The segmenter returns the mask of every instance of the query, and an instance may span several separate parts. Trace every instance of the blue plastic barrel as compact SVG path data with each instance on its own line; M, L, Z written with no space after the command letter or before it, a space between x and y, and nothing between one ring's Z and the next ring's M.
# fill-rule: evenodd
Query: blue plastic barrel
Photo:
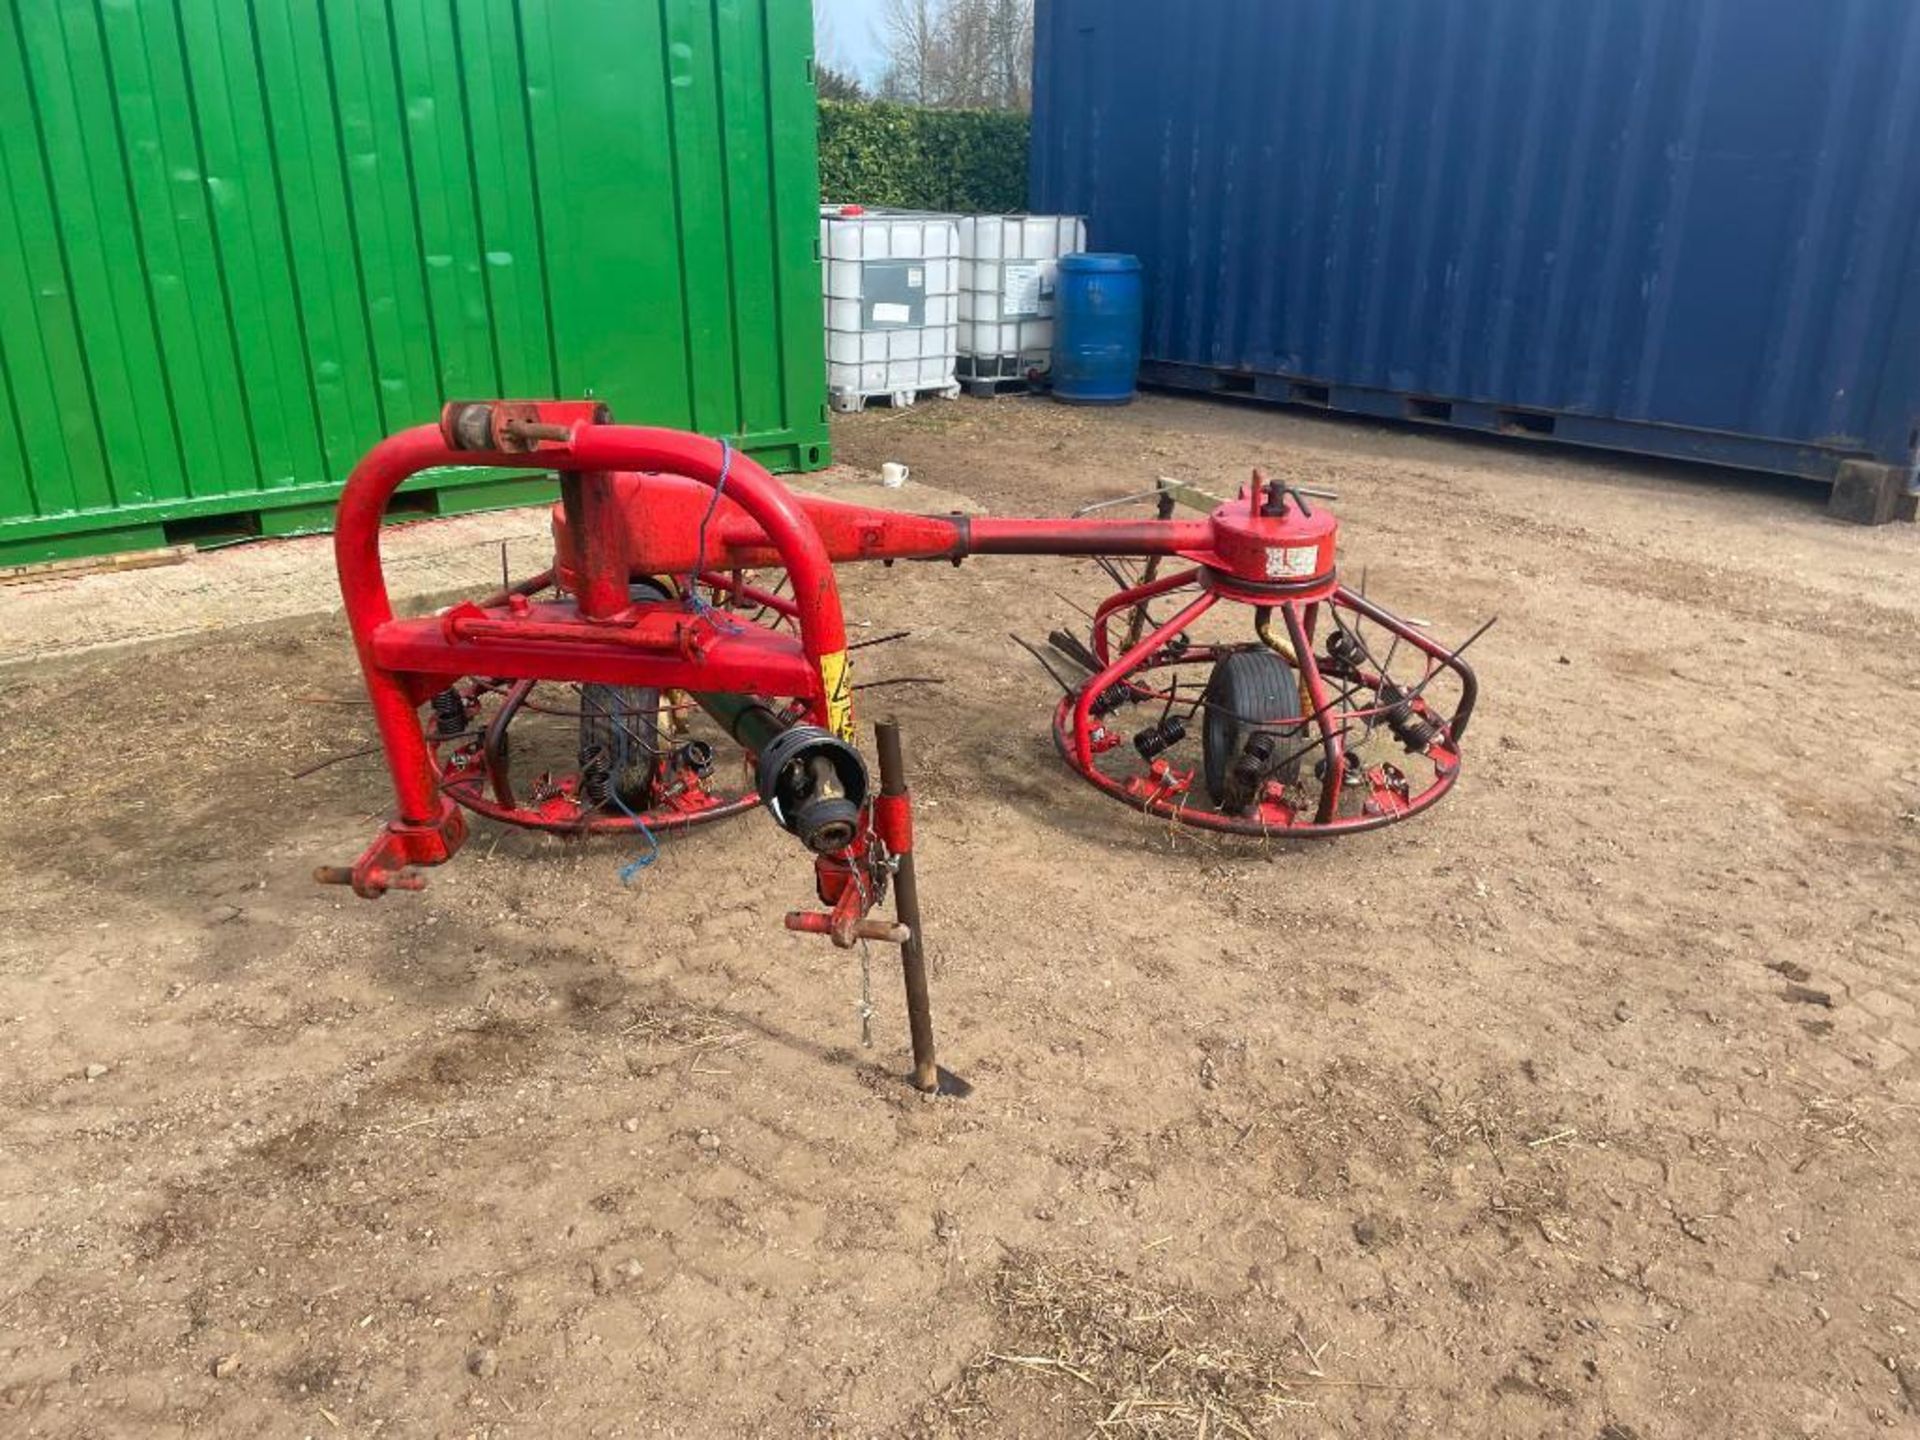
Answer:
M1064 256L1059 260L1055 307L1055 330L1052 375L1054 397L1064 403L1125 405L1133 398L1141 356L1143 285L1140 261L1133 254L1081 253Z

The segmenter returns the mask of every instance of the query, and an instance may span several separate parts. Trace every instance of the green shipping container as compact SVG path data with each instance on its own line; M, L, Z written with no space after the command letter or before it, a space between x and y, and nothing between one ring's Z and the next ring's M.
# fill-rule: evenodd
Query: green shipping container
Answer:
M0 360L8 434L0 440L0 564L240 535L326 528L341 480L368 446L388 432L435 419L443 398L596 396L620 418L729 436L774 469L826 464L811 9L798 0L0 0ZM420 479L399 500L418 514L538 499L543 481L461 470Z

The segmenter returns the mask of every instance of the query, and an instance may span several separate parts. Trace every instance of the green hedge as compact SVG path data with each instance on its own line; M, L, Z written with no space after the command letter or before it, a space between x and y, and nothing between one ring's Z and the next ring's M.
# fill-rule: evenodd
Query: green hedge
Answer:
M822 200L939 211L1009 212L1026 209L1029 117L1018 112L927 109L885 102L824 101L819 102L819 140Z

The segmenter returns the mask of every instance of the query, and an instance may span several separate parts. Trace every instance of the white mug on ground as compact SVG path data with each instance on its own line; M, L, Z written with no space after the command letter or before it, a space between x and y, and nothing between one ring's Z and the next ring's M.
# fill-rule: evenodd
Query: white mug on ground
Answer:
M900 488L909 477L909 467L899 462L884 462L881 468L881 483L888 488Z

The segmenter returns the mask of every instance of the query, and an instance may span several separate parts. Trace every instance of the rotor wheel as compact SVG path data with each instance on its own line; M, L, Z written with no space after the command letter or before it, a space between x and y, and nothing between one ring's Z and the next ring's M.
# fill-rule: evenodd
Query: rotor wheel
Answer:
M1258 794L1235 795L1234 768L1247 744L1261 733L1274 736L1276 748L1288 758L1271 773L1284 784L1297 781L1301 767L1300 738L1304 731L1297 678L1291 665L1270 649L1245 649L1228 652L1215 662L1204 691L1205 716L1202 728L1203 774L1208 791L1215 804L1236 814L1252 805Z
M579 754L583 768L596 753L604 752L611 792L632 809L651 805L653 784L667 749L660 725L661 693L658 688L587 683L580 686ZM670 598L665 588L653 581L634 581L628 588L631 602L661 601Z

